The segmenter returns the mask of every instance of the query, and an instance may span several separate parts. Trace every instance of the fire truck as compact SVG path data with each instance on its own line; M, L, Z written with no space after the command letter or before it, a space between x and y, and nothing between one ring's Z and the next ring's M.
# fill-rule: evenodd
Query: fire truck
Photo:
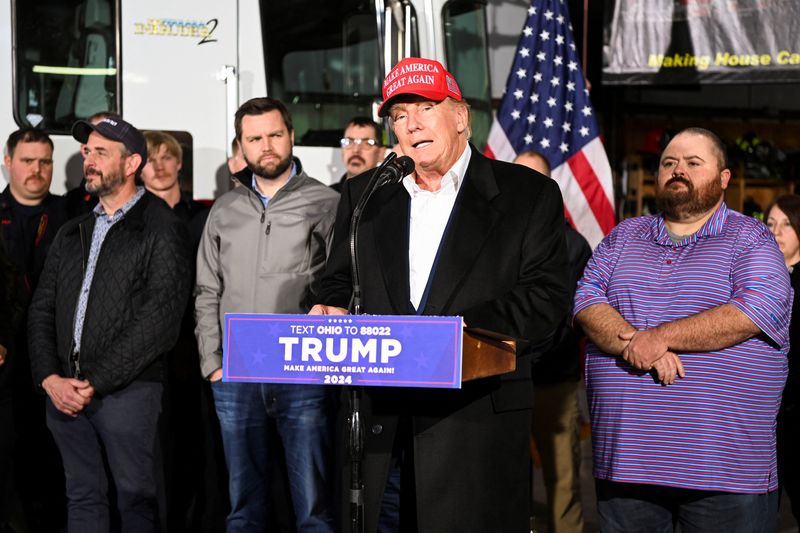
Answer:
M229 175L225 164L234 138L234 112L244 100L266 95L285 101L293 116L296 152L309 174L331 184L344 173L338 146L344 124L354 116L376 116L383 76L404 56L422 56L440 60L454 74L473 109L473 140L482 146L491 123L491 111L485 1L475 0L205 0L11 0L0 7L0 68L9 75L0 87L0 119L5 135L21 126L34 126L47 131L55 142L53 192L60 194L77 185L82 177L82 161L70 132L73 123L102 111L116 112L140 129L172 132L185 148L181 185L197 199L213 199L229 189Z

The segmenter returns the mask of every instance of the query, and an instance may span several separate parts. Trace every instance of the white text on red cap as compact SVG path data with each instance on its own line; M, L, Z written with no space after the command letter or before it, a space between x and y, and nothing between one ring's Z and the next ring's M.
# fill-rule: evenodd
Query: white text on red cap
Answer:
M400 68L395 68L385 79L383 84L385 88L399 76L405 74L413 72L421 72L440 73L439 69L436 64L424 63L411 63L400 66ZM423 84L428 82L419 82ZM431 80L434 80L431 75Z

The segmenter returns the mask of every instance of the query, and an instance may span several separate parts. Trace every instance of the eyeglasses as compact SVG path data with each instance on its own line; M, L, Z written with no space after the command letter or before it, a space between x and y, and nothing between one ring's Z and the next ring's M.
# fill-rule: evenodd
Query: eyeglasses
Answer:
M345 137L340 140L340 144L342 148L343 148L365 144L372 147L379 145L378 141L372 138L355 138Z

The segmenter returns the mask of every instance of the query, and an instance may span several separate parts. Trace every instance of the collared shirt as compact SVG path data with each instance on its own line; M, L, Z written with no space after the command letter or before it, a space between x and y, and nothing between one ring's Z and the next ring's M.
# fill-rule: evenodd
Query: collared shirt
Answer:
M698 232L674 243L668 235L663 216L648 216L625 220L602 241L589 262L576 293L574 315L598 302L612 305L635 329L648 329L725 304L733 305L760 327L762 334L730 347L711 353L679 353L687 375L669 387L656 383L650 374L636 371L619 357L606 355L590 342L587 346L586 381L591 409L595 478L621 482L653 484L690 489L761 494L776 489L775 421L787 372L788 330L793 295L782 255L771 233L763 223L728 209L723 203Z
M98 203L92 211L95 217L95 222L86 270L80 292L75 317L73 335L75 350L79 351L81 344L82 332L90 290L100 251L108 231L141 199L145 192L144 187L138 186L135 195L111 216L107 215L104 210L102 204Z
M424 293L440 244L468 166L471 156L471 150L468 144L463 153L449 171L443 176L440 189L435 192L424 190L416 184L413 173L403 178L403 184L411 198L409 248L409 282L411 303L418 308Z
M251 180L252 189L257 195L260 199L265 209L267 207L270 200L270 198L262 193L259 189L255 173L253 173ZM291 169L289 177L287 181L292 179L297 173L297 169L296 165L293 160L291 164Z

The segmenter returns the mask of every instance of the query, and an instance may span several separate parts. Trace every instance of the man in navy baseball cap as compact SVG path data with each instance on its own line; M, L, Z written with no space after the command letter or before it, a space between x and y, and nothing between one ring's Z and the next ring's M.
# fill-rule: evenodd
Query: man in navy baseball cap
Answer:
M99 198L110 195L115 196L120 192L125 192L122 196L129 197L135 193L141 171L147 161L147 147L145 138L139 130L129 123L116 116L102 118L96 123L81 120L74 124L72 130L73 137L82 144L81 148L84 159L85 188L87 192ZM127 177L132 178L128 184Z
M110 531L112 513L118 513L122 531L153 532L160 530L159 497L161 487L153 449L157 438L164 386L166 356L177 340L191 288L193 256L186 227L165 202L135 183L148 155L144 137L135 127L116 117L106 117L93 124L79 120L73 127L73 137L81 143L86 191L99 199L93 210L67 221L54 240L29 311L31 371L35 383L47 394L46 423L59 449L66 474L69 531ZM117 488L116 501L109 501L108 488L111 483Z
M147 145L143 134L135 127L131 124L117 117L106 117L94 124L88 121L82 120L78 121L73 125L72 132L73 137L82 144L86 144L92 132L95 132L104 137L110 140L122 143L130 154L139 154L141 157L141 164L138 170L140 171L147 161Z

